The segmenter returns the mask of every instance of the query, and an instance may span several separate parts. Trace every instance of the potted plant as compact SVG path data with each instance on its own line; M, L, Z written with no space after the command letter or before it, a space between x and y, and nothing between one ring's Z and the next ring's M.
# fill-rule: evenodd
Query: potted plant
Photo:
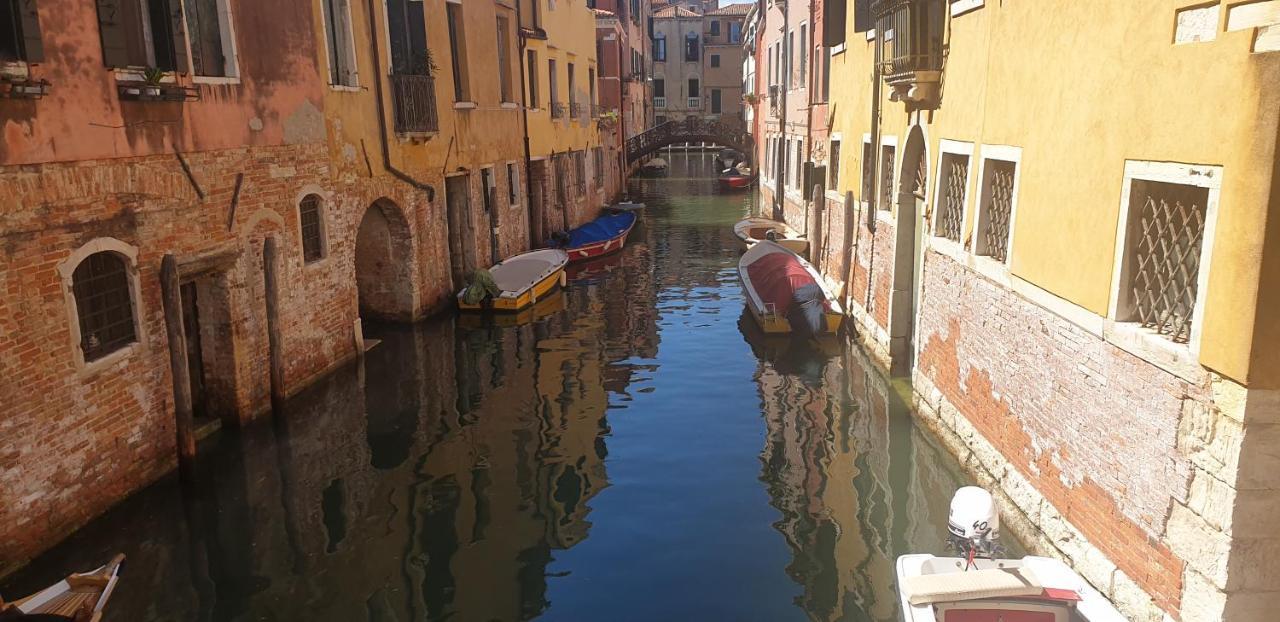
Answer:
M166 75L166 72L156 67L147 67L142 71L143 83L142 92L146 98L160 99L163 92L162 82Z
M746 104L751 105L755 105L760 102L760 97L753 93L748 93L743 95L743 100Z

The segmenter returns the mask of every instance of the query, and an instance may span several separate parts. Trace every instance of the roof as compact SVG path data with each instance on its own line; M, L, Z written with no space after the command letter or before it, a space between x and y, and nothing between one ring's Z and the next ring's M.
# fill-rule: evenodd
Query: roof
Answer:
M752 9L754 5L749 3L738 3L736 4L729 4L714 10L707 13L708 16L745 16Z
M702 16L695 12L680 6L674 6L668 5L654 11L654 18L700 18Z
M611 18L616 17L614 13L610 11L601 9L592 9L594 15L598 18Z

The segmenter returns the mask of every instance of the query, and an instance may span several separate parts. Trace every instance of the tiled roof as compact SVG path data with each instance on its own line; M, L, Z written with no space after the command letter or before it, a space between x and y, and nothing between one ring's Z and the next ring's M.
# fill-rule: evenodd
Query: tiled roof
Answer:
M592 9L592 10L597 18L611 18L616 17L614 13L610 11L601 9Z
M702 16L681 6L672 6L668 5L657 10L653 13L655 18L698 18Z
M736 4L729 4L714 10L707 13L708 16L744 16L749 12L753 5L749 3L738 3Z

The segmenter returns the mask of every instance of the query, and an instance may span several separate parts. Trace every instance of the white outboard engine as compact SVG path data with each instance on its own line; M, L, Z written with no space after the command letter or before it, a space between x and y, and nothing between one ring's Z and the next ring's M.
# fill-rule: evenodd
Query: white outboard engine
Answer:
M991 493L981 488L967 485L957 490L951 500L948 524L949 537L948 542L960 554L970 561L978 557L993 559L1004 550L999 544L999 513Z

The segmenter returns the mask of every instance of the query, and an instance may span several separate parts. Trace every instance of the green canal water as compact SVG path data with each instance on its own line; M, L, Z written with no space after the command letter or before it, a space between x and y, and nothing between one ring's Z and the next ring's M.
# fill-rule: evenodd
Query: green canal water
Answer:
M744 311L731 225L752 209L750 194L718 194L710 154L674 155L667 177L635 180L631 191L650 207L625 251L574 271L566 291L502 326L446 315L413 327L368 327L382 342L365 357L291 400L284 417L210 439L196 484L183 487L173 475L123 502L0 586L5 596L19 596L124 551L123 580L107 610L107 621L198 620L414 621L419 620L896 620L893 558L907 552L943 552L948 498L965 480L956 462L913 422L896 389L854 347L763 338Z

